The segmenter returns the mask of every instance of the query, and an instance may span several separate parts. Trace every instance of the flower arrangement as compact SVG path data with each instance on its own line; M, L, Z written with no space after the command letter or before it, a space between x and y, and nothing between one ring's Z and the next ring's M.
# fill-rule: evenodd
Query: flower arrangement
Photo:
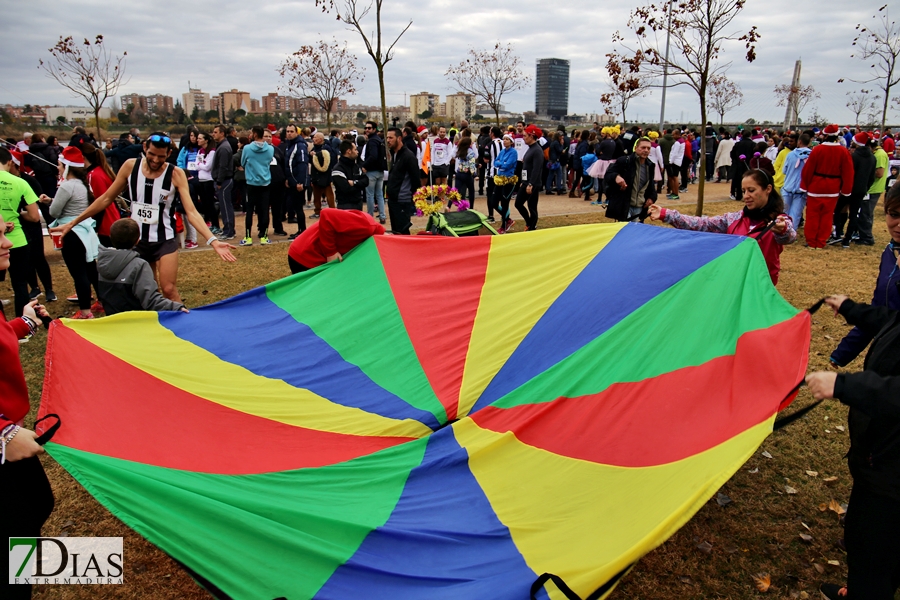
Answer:
M509 184L514 184L518 182L518 178L516 175L508 176L494 175L494 184L502 187Z
M421 187L415 192L413 199L417 216L421 216L430 215L442 211L445 206L449 207L456 204L460 212L469 209L469 202L462 200L457 188L444 184Z

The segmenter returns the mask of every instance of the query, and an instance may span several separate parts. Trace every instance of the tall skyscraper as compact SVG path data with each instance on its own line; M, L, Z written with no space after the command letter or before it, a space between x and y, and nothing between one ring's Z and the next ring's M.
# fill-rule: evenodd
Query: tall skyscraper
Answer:
M541 116L546 116L558 118L564 117L568 112L569 72L570 64L568 60L553 58L537 59L536 74L536 113Z

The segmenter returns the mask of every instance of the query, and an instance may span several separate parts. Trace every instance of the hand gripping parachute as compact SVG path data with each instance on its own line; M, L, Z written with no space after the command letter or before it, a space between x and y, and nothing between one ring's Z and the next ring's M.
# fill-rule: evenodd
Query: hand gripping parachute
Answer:
M64 425L46 449L112 513L187 567L212 592L236 598L497 598L562 597L548 579L570 589L571 597L604 596L633 563L680 528L759 447L806 369L810 316L788 305L772 286L758 244L745 238L629 224L561 228L514 235L457 239L381 236L368 240L340 262L299 274L189 313L127 313L95 321L64 321L51 328L41 414L57 413Z

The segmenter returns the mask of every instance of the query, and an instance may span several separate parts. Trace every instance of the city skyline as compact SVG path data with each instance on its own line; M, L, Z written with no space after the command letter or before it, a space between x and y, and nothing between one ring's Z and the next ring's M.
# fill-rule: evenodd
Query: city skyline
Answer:
M232 89L248 91L253 99L280 90L276 67L289 53L320 38L346 41L366 74L357 94L346 99L350 104L379 105L378 85L371 59L365 54L360 37L308 2L278 0L257 8L226 0L218 8L228 19L210 17L197 7L179 4L179 19L171 20L171 12L156 5L136 5L123 12L112 13L102 1L85 0L62 25L47 1L38 0L26 6L10 5L0 27L7 42L17 49L17 60L5 67L0 89L0 104L83 104L36 68L60 34L78 38L104 34L107 45L116 52L129 51L126 71L131 80L117 94L168 95L178 99L191 86L215 94ZM533 67L537 59L549 56L571 61L568 114L603 113L600 97L605 88L605 53L615 49L610 39L616 29L624 32L629 10L639 5L593 7L581 10L554 6L552 20L531 19L546 12L545 6L526 0L515 13L465 0L454 4L454 11L464 15L468 30L460 34L459 20L436 21L410 0L386 2L383 20L386 36L397 33L410 17L414 24L397 45L396 58L385 67L387 105L396 106L423 89L445 97L458 91L444 75L446 68L463 58L469 47L488 48L499 39L513 43L530 83L502 100L510 112L533 111L536 88ZM848 7L833 0L804 0L788 5L770 0L752 0L733 24L736 32L756 25L762 35L755 63L744 63L741 43L724 48L724 59L734 61L727 74L743 88L745 104L726 115L726 121L765 120L782 121L785 108L777 106L771 89L778 83L789 83L795 59L803 59L802 84L815 86L823 97L810 103L801 116L808 119L814 111L840 124L853 119L845 94L865 87L848 80L863 78L867 71L865 63L851 57L855 23L866 23L881 4L860 2ZM699 103L693 92L680 85L668 89L666 118L668 122L699 121ZM654 123L659 119L660 89L652 89L649 96L632 101L627 120ZM289 22L302 23L297 33L285 33L286 14ZM571 32L552 27L555 21L573 28ZM447 39L436 51L433 39ZM431 3L436 9L450 4L444 1ZM598 24L581 32L583 23ZM895 110L888 120L900 118Z

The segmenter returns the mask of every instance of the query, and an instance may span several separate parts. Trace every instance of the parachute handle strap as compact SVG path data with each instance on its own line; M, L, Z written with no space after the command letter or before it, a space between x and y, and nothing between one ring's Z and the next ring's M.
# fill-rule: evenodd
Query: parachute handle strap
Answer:
M35 440L38 444L42 446L51 440L61 425L61 418L56 414L49 414L35 421L34 430L38 432L38 426L41 422L51 418L55 418L56 422L42 433Z
M776 431L792 423L805 415L824 401L823 398L787 416L781 418L776 421L773 426L773 431ZM805 310L811 314L814 314L824 305L826 298L823 297L811 306ZM789 392L786 399L797 393L805 382L805 377Z
M537 600L537 594L544 586L548 581L552 581L568 600L597 600L610 591L633 567L637 563L632 563L619 572L589 595L583 599L569 587L563 579L557 575L549 573L544 573L537 578L533 583L530 590L530 600Z

